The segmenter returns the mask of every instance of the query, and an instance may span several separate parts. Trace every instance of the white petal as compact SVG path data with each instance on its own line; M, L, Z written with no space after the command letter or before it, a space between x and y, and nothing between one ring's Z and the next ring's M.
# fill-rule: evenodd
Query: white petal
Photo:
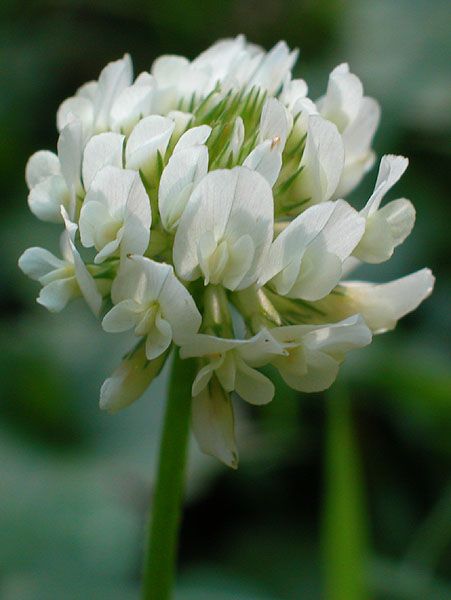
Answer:
M418 307L420 303L432 293L435 279L429 269L423 269L409 275L385 284L377 284L354 282L346 282L342 284L345 297L344 302L351 301L352 311L361 313L366 322L374 333L382 333L394 328L398 320Z
M95 127L98 132L106 130L109 126L111 109L115 100L125 88L132 84L133 70L130 56L127 53L123 58L108 64L102 71L99 76L94 110L95 114Z
M66 210L62 206L61 212L66 228L68 249L66 254L74 266L75 272L75 277L80 291L85 300L95 316L99 315L102 304L102 297L97 287L95 280L89 272L75 245L75 236L77 229L77 225L70 220Z
M332 196L339 182L344 163L344 149L342 139L335 125L319 116L313 115L308 119L308 130L306 144L301 162L304 168L299 180L299 192L303 198L310 198L312 203L318 203L326 201Z
M408 164L408 159L402 156L388 155L384 155L381 160L379 171L373 194L371 196L366 205L361 212L363 216L367 217L373 214L377 211L384 196L395 184L400 178L407 168Z
M202 125L200 126L194 127L187 130L180 138L174 148L173 154L194 146L203 145L208 139L210 135L212 130L210 126L206 125Z
M188 338L197 332L201 324L202 318L191 295L174 274L171 266L170 272L165 280L159 295L159 302L162 315L171 325L173 338L176 344L180 345Z
M77 297L79 294L79 289L75 277L69 277L71 278L59 279L51 282L47 285L43 287L36 301L52 312L60 312L67 304L71 299Z
M202 392L209 383L215 371L218 367L222 361L222 357L218 360L213 360L209 361L206 365L199 370L193 382L192 389L192 397L196 396Z
M199 145L194 147L190 147L173 154L163 172L160 180L159 193L158 197L160 214L163 225L168 231L172 231L177 225L182 215L194 185L204 177L208 170L208 150L204 145Z
M328 388L335 381L339 368L339 363L333 358L327 354L316 350L306 350L305 356L307 372L299 375L291 370L286 370L281 366L278 365L279 370L286 383L295 390L309 393L322 391Z
M145 257L139 256L134 256L123 261L118 275L113 284L111 293L113 302L116 304L123 300L132 299L141 305L148 305L158 299L166 279L170 276L172 269L170 266L163 263L158 263Z
M233 408L230 400L214 377L208 387L192 399L192 423L193 431L201 450L205 453L214 456L227 465L236 469L238 465L238 454L235 441Z
M345 151L345 166L338 186L333 197L339 198L345 196L356 187L366 172L371 168L374 163L374 154L370 148L376 130L379 123L381 110L379 104L372 98L364 97L361 103L359 113L352 123L350 123L342 135Z
M272 382L260 372L248 366L243 360L237 361L237 367L235 385L235 390L243 400L255 405L263 405L268 403L274 398L275 388Z
M84 144L82 122L78 120L74 120L64 127L60 134L57 145L58 149L58 155L61 167L61 171L71 194L75 195L82 192L81 175L81 166ZM72 219L74 206L68 213Z
M363 96L363 87L361 82L358 77L350 72L348 64L344 63L334 69L330 75L326 95L317 102L321 115L336 124L340 132L343 132L346 128L357 116Z
M292 122L289 117L287 110L279 100L271 97L267 99L263 107L261 116L259 136L261 140L270 140L274 146L278 146L281 153L284 149L287 137L291 128Z
M291 52L285 42L278 42L264 57L255 73L250 80L249 86L256 86L267 90L270 95L274 95L281 86L287 74L291 69L296 61L298 53L297 50Z
M353 349L364 347L371 343L372 338L372 334L361 315L353 315L347 319L331 325L322 326L315 329L305 335L305 345L310 349L320 350L332 356L341 363L346 353Z
M40 182L53 175L61 175L59 159L55 153L45 150L40 150L32 155L28 160L25 171L25 177L27 185L30 190Z
M246 340L241 340L222 338L204 334L197 334L185 340L179 354L182 358L199 357L210 355L215 355L224 353L241 345L246 344Z
M185 57L173 55L163 55L156 59L153 63L151 70L152 75L154 76L160 86L168 86L177 85L181 78L184 74L190 62Z
M272 244L260 278L258 284L262 286L290 265L294 266L290 273L290 277L280 289L281 281L276 284L279 293L286 293L292 286L299 272L301 258L307 247L325 226L334 210L334 205L331 201L320 205L310 207L293 220L279 235Z
M115 305L104 317L102 321L102 326L104 330L110 333L114 333L126 331L136 326L142 314L142 309L134 300L128 299L129 300L124 300Z
M147 177L153 177L156 165L157 155L159 153L164 156L174 128L174 123L171 119L157 115L151 115L139 121L132 131L127 142L125 155L127 168L138 169L143 171Z
M83 124L83 128L86 133L90 133L92 131L94 115L94 108L92 100L85 97L75 96L66 99L59 107L57 113L57 128L60 133L63 129L74 120L79 120Z
M248 287L256 280L263 265L273 234L273 200L270 187L262 176L244 167L237 167L231 170L216 170L206 175L196 187L181 219L174 241L174 263L179 276L188 280L196 278L199 266L198 253L198 244L205 232L212 232L217 243L223 240L232 247L242 236L248 234L252 239L255 251L251 266L244 274L239 288Z
M139 174L135 173L129 190L125 210L123 235L121 242L121 256L123 257L129 254L143 254L149 245L151 224L152 220L150 201Z
M29 194L28 199L29 208L33 214L41 220L57 223L61 223L61 206L65 206L69 207L70 201L70 195L66 183L61 175L53 175L41 181L32 188Z
M52 271L66 267L66 262L59 259L47 250L39 247L33 247L28 249L20 256L18 263L19 268L28 276L32 279L39 280Z
M300 271L293 286L287 294L288 297L297 298L312 301L320 299L329 294L339 281L342 273L342 261L334 254L328 252L324 243L317 243L322 236L321 233L313 244L308 247L302 259Z
M271 140L266 140L254 148L244 161L243 166L260 173L268 182L271 187L273 187L277 180L282 166L282 156L277 144L275 146Z
M146 341L146 355L149 360L155 359L166 351L172 342L172 329L169 323L158 313L156 317L155 324L149 332Z
M125 136L115 133L108 132L93 136L87 143L83 154L82 173L84 186L85 190L88 190L96 174L104 167L108 165L118 167L122 167L122 159L123 147Z
M117 97L112 105L110 118L112 130L128 134L140 119L150 114L151 107L151 103L154 90L154 85L150 82L139 82L136 80L135 84L124 89Z
M129 405L139 398L146 390L152 381L160 372L167 358L167 354L164 354L152 361L148 361L145 355L145 349L142 343L138 348L125 358L119 366L107 380L103 383L100 394L100 408L113 413Z

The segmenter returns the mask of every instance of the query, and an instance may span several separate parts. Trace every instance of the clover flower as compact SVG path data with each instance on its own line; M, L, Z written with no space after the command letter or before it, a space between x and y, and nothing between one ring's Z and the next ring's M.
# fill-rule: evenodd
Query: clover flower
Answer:
M434 279L428 268L383 285L346 280L358 264L385 262L412 231L415 210L408 199L393 200L381 207L382 200L408 167L406 157L383 155L373 194L353 207L344 199L376 161L371 145L380 117L379 103L364 95L362 84L345 63L332 70L325 95L315 102L309 98L306 82L291 75L298 54L281 41L269 53L240 37L219 41L192 61L180 56L162 56L134 80L129 56L109 64L98 77L61 104L56 117L59 134L56 154L43 149L30 157L26 169L30 209L38 218L62 225L62 259L41 248L28 248L18 262L23 271L43 286L37 301L52 311L61 311L70 299L82 296L96 315L102 315L103 330L113 333L132 329L139 340L102 388L100 406L114 413L137 399L161 370L173 345L183 358L196 357L199 372L192 383L192 427L202 449L235 468L238 463L231 393L257 406L271 401L275 393L269 370L259 371L264 365L277 369L290 387L305 392L322 391L332 384L348 351L369 345L373 334L391 330L402 316L415 309L432 291Z

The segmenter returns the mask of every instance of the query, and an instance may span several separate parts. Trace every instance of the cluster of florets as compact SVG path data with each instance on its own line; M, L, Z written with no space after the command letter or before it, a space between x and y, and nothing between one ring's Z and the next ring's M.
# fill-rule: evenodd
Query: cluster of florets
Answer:
M428 268L384 285L341 280L361 262L378 263L388 260L414 227L415 211L409 200L399 199L380 205L384 196L406 170L408 159L392 155L382 156L373 194L357 210L343 200L375 162L371 144L381 114L376 100L364 96L361 82L344 63L331 72L325 95L315 102L307 97L307 84L290 73L298 54L280 42L269 53L239 37L218 42L191 62L180 56L162 56L134 80L129 56L107 65L97 80L86 84L61 104L57 114L58 137L57 154L40 150L29 159L26 170L30 209L38 218L62 225L61 259L41 248L29 248L18 261L23 271L43 285L37 301L52 311L61 311L70 299L81 295L109 333L133 330L140 340L101 389L101 407L115 412L140 396L164 364L173 345L183 358L196 357L199 367L192 388L193 429L202 449L234 467L237 463L231 392L258 406L272 400L274 383L257 369L271 364L292 388L306 392L324 391L334 380L347 351L370 344L372 334L389 330L431 292L434 280Z

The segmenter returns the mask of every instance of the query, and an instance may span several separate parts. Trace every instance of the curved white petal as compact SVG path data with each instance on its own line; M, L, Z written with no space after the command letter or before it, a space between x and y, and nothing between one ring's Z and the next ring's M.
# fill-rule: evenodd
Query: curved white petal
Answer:
M278 146L281 153L285 146L286 140L292 125L292 122L286 109L280 100L271 97L266 100L262 110L260 122L259 134L260 140L270 140L274 146Z
M180 138L174 148L173 153L174 154L191 147L205 144L208 139L210 135L212 130L210 126L206 125L200 125L202 126L193 127L187 130Z
M192 147L188 147L172 155L161 176L158 197L159 209L162 222L166 230L171 231L176 228L185 208L193 188L207 173L208 169L208 151L206 146L200 145Z
M58 258L47 250L39 247L32 247L25 250L19 259L18 264L19 268L28 276L32 279L40 281L40 279L52 271L63 268L65 267L67 263Z
M174 120L158 115L151 115L139 121L132 131L127 141L125 155L127 168L141 170L147 177L152 178L155 172L157 157L158 152L164 156L174 128Z
M264 375L255 369L247 365L242 359L237 362L235 385L235 390L243 400L255 405L263 405L268 403L273 399L275 391L273 383Z
M138 80L132 85L122 90L115 100L112 106L110 115L111 129L118 132L129 134L138 121L143 117L148 116L151 110L151 104L154 92L154 85L151 76L149 75L150 80L138 82Z
M202 451L217 458L225 464L236 469L238 465L238 453L235 440L233 408L229 397L214 377L206 388L192 400L192 422L193 432Z
M161 317L160 313L157 313L154 325L148 333L145 345L147 358L151 360L155 359L166 351L172 342L172 329L170 323Z
M122 167L122 161L123 147L125 136L117 133L108 132L93 136L87 143L83 153L82 172L83 182L85 190L88 190L95 176L103 167L108 166Z
M394 328L398 320L418 307L420 303L432 293L435 279L430 269L425 268L409 275L384 284L375 284L363 282L343 282L342 287L346 297L341 302L350 303L350 309L361 314L370 328L375 333L382 333Z
M141 317L141 306L131 299L127 299L120 302L113 307L104 317L102 321L102 326L105 331L112 333L123 332L135 327Z
M31 211L35 216L42 220L57 223L61 223L61 205L69 208L70 202L70 195L65 181L61 175L52 175L36 184L30 191L28 198L28 204Z
M206 175L196 187L181 218L174 242L174 262L177 273L184 279L193 281L199 274L199 245L205 233L212 235L218 247L224 242L229 250L244 235L251 236L254 247L254 257L251 265L244 273L238 288L248 287L256 280L264 263L273 233L273 202L271 188L262 176L244 167L237 167L231 170L216 170ZM228 263L223 268L222 275L227 275Z
M266 140L254 148L244 161L243 166L260 173L268 182L272 188L276 182L282 167L282 155L278 145L274 145L272 141Z
M142 344L125 358L108 379L103 384L101 388L99 405L101 409L114 413L121 409L126 407L139 398L146 390L152 381L160 372L167 358L167 353L160 356L156 359L152 361L148 360L145 354L144 344Z
M384 155L381 160L378 175L373 193L364 208L362 209L361 214L366 217L370 216L377 211L384 196L397 182L406 170L408 165L408 159L402 156L390 155Z
M57 128L60 133L63 129L74 120L79 120L83 125L83 129L86 134L92 133L94 118L94 109L93 102L91 99L81 96L74 96L63 101L59 107L57 113Z
M36 301L51 312L59 312L64 309L68 302L79 295L79 289L75 277L68 277L70 278L58 279L53 281L43 287Z
M27 162L25 173L25 177L27 185L30 190L40 182L53 175L60 175L61 173L59 159L55 153L45 150L40 150L32 155Z
M301 195L300 199L310 198L310 202L315 204L329 200L337 187L344 166L344 149L342 139L335 125L318 115L311 115L308 120L308 127L306 143L301 162L303 170L298 180L297 191Z
M74 120L64 127L61 132L57 143L59 161L61 166L61 171L70 192L73 197L73 205L68 212L73 219L75 196L83 191L81 180L81 167L84 145L84 140L81 120Z
M335 68L330 74L326 94L317 103L321 115L336 124L340 132L343 132L346 128L357 116L363 96L363 87L359 78L350 72L348 63L343 63Z
M129 55L125 54L123 58L109 63L102 71L99 76L94 105L95 123L95 127L97 132L105 131L110 126L110 113L115 100L125 88L132 84L133 70L131 59Z

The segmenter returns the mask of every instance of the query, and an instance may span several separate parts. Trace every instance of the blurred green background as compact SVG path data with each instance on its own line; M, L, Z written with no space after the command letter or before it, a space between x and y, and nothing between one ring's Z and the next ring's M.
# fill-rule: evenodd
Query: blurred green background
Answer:
M61 315L52 316L34 302L39 287L19 272L16 259L26 247L39 244L57 250L57 228L35 220L28 211L23 171L28 156L39 148L56 148L55 112L60 102L81 84L96 77L106 63L130 51L137 72L146 69L160 53L182 53L192 58L219 37L245 33L249 39L268 48L281 38L302 50L295 74L308 80L312 99L323 94L331 68L346 60L383 107L382 122L375 141L376 154L401 153L410 157L410 168L392 197L409 196L417 207L417 226L390 262L367 272L370 279L387 280L429 265L438 278L434 294L418 311L401 322L396 332L375 338L373 346L349 358L333 394L300 396L279 385L275 402L261 409L237 406L241 469L233 473L192 446L186 514L183 524L177 600L284 600L451 599L451 425L449 217L451 105L450 50L451 9L448 0L350 1L229 0L144 2L140 0L68 0L4 1L0 10L1 69L0 120L1 241L3 252L0 303L0 599L5 600L138 599L142 530L153 481L166 382L164 373L141 401L113 418L98 411L98 389L129 344L129 337L108 337L81 303L73 303ZM357 208L364 204L377 176L374 169L354 194Z

